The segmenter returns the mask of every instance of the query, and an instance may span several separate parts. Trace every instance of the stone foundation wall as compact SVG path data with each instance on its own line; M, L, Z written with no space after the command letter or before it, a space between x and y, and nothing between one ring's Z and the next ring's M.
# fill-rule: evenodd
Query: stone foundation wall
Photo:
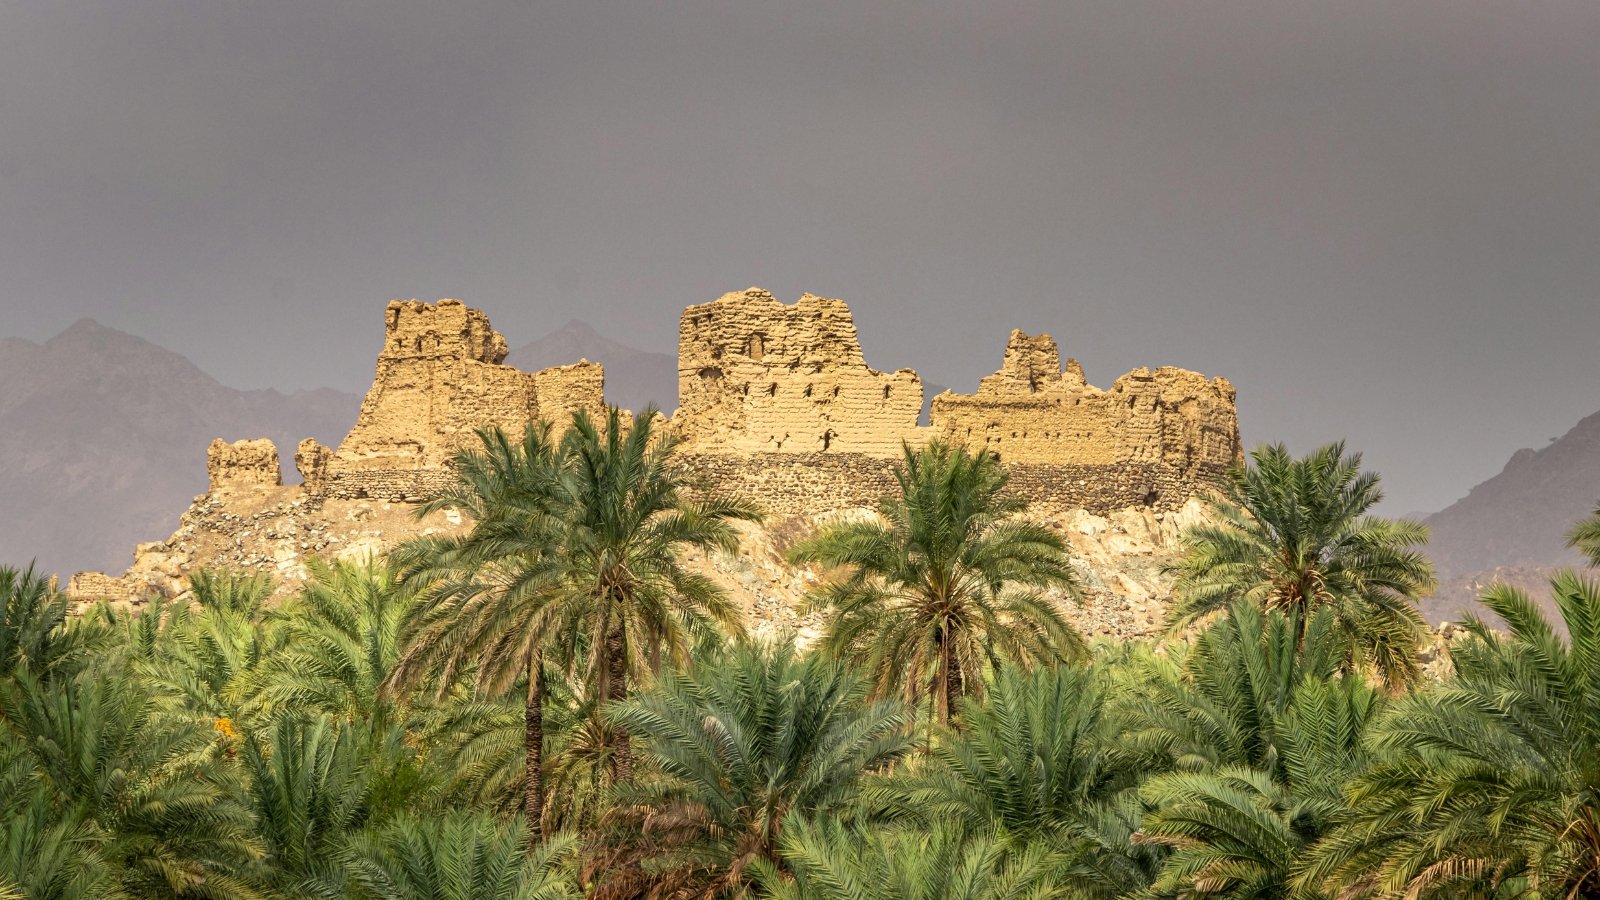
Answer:
M898 492L895 470L898 460L863 454L816 453L810 454L769 453L745 455L688 453L682 459L709 489L756 502L767 516L807 515L858 507L876 507L880 499ZM1227 467L1209 467L1195 472L1166 464L1125 462L1112 465L1008 463L1009 491L1029 499L1031 511L1043 513L1080 509L1099 515L1130 508L1145 508L1161 511L1175 510L1222 477Z

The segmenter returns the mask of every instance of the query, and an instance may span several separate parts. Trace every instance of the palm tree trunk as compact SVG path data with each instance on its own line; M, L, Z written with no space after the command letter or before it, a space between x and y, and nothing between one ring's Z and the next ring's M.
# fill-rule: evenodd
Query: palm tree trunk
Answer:
M962 668L958 653L951 645L947 631L943 647L945 675L945 721L947 725L955 721L957 713L958 703L963 693L964 683Z
M608 633L606 641L608 672L606 699L609 705L626 701L628 695L627 678L627 638L624 624L619 615ZM625 730L618 728L614 736L615 779L619 782L626 783L633 781L633 765L630 736Z
M530 851L542 841L542 816L544 804L544 790L542 774L543 727L542 653L534 652L529 664L527 702L525 717L525 813L530 844Z

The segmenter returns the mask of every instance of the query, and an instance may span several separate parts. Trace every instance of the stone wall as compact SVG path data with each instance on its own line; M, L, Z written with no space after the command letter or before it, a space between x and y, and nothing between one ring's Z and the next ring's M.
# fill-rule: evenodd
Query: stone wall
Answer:
M229 444L219 438L212 442L207 451L207 464L211 491L233 488L274 487L282 484L278 452L274 442L266 439L244 440Z
M563 432L576 412L585 411L593 418L598 419L603 416L605 407L603 366L581 359L578 363L553 367L534 373L538 414L541 419L551 422L554 434Z
M135 595L135 588L123 579L98 572L78 572L69 581L66 594L75 601L90 602L102 600L121 601L128 601Z
M856 507L875 507L881 499L897 493L896 458L852 453L763 454L686 453L683 462L696 476L704 489L754 502L769 516L804 516ZM1111 464L1035 463L1008 463L1008 493L1027 498L1034 513L1047 514L1079 509L1100 515L1127 509L1175 510L1183 507L1201 485L1215 481L1227 467L1187 470L1161 463L1120 462Z
M679 408L672 423L691 447L733 453L866 453L881 456L899 455L901 442L915 435L923 397L921 379L909 369L887 374L869 368L864 359L850 310L843 301L807 295L787 306L759 287L686 308L680 320L679 357Z
M377 360L376 375L352 431L328 459L319 486L312 490L340 497L409 498L449 482L448 463L459 450L477 445L476 429L497 427L519 435L530 422L543 418L563 426L580 407L596 412L603 408L603 367L587 361L530 374L502 364L508 348L503 337L492 329L486 314L449 298L432 305L414 300L391 302L387 307L385 345Z
M1032 336L1013 330L1000 371L982 380L976 395L961 395L947 392L933 399L931 413L932 430L946 440L1017 463L1117 466L1126 465L1161 466L1196 476L1224 470L1240 456L1234 387L1222 378L1211 379L1179 368L1137 369L1119 378L1108 391L1088 385L1076 360L1069 360L1063 371L1055 342L1047 335Z

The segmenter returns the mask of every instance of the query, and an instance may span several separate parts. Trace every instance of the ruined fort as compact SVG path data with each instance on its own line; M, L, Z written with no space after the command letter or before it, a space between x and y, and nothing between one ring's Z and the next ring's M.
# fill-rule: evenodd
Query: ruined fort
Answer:
M929 424L918 424L925 388L913 370L879 371L868 366L847 304L807 294L791 305L753 287L684 309L679 330L679 406L665 424L681 438L683 458L713 490L734 492L756 501L772 521L810 522L839 510L870 506L894 489L894 467L904 447L939 439L995 456L1009 467L1012 489L1028 498L1036 515L1076 521L1081 535L1143 533L1124 548L1136 555L1175 538L1174 513L1193 514L1194 498L1241 456L1234 391L1228 381L1174 368L1134 369L1103 390L1089 384L1076 360L1063 361L1051 336L1013 331L994 372L971 394L945 392L932 399ZM207 451L210 484L168 540L140 546L134 567L122 577L80 572L69 590L79 597L130 597L183 590L187 572L204 565L264 569L289 579L303 573L306 556L376 553L408 536L463 527L458 516L414 521L408 504L451 481L450 459L487 426L515 432L540 419L562 429L580 409L596 415L605 409L603 368L585 360L532 373L504 365L508 345L482 312L455 300L429 302L391 301L374 380L352 429L336 449L308 439L295 448L300 484L285 484L270 440L215 441ZM1156 592L1124 574L1112 591Z

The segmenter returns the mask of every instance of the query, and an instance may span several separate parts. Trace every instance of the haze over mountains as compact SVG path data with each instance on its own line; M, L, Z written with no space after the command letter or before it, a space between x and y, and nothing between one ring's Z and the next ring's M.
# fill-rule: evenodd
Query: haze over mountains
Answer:
M1429 551L1440 573L1440 590L1423 606L1431 621L1457 620L1472 605L1484 586L1497 579L1528 589L1534 598L1544 603L1549 594L1542 584L1555 569L1582 565L1580 556L1566 547L1565 535L1578 520L1591 514L1600 496L1600 412L1587 417L1542 449L1522 449L1512 456L1501 473L1475 487L1462 499L1425 520L1431 530Z
M170 532L190 500L207 489L205 447L215 436L267 436L291 454L302 437L338 441L353 419L361 398L333 390L301 391L286 395L273 390L243 391L224 386L177 353L85 318L42 345L15 338L0 340L0 510L0 559L17 566L35 559L42 569L65 574L88 568L120 569L130 563L135 542L157 540Z
M294 479L293 448L305 436L336 446L355 420L361 397L341 391L241 391L221 384L176 352L86 319L41 344L15 338L0 339L0 510L0 563L19 564L35 558L43 569L64 574L85 569L119 571L128 564L134 544L168 535L189 500L206 489L205 446L214 438L270 437L283 452L285 478ZM1431 621L1459 619L1487 581L1497 577L1535 588L1551 570L1580 562L1564 545L1564 533L1600 499L1600 413L1595 413L1541 450L1520 450L1500 473L1426 520L1434 535L1429 550L1440 570L1441 592L1423 606ZM576 318L539 339L513 350L506 362L528 371L587 358L606 365L606 398L633 411L651 404L669 412L677 406L677 360L670 354L643 350L608 338ZM925 396L929 399L944 388L928 383Z

